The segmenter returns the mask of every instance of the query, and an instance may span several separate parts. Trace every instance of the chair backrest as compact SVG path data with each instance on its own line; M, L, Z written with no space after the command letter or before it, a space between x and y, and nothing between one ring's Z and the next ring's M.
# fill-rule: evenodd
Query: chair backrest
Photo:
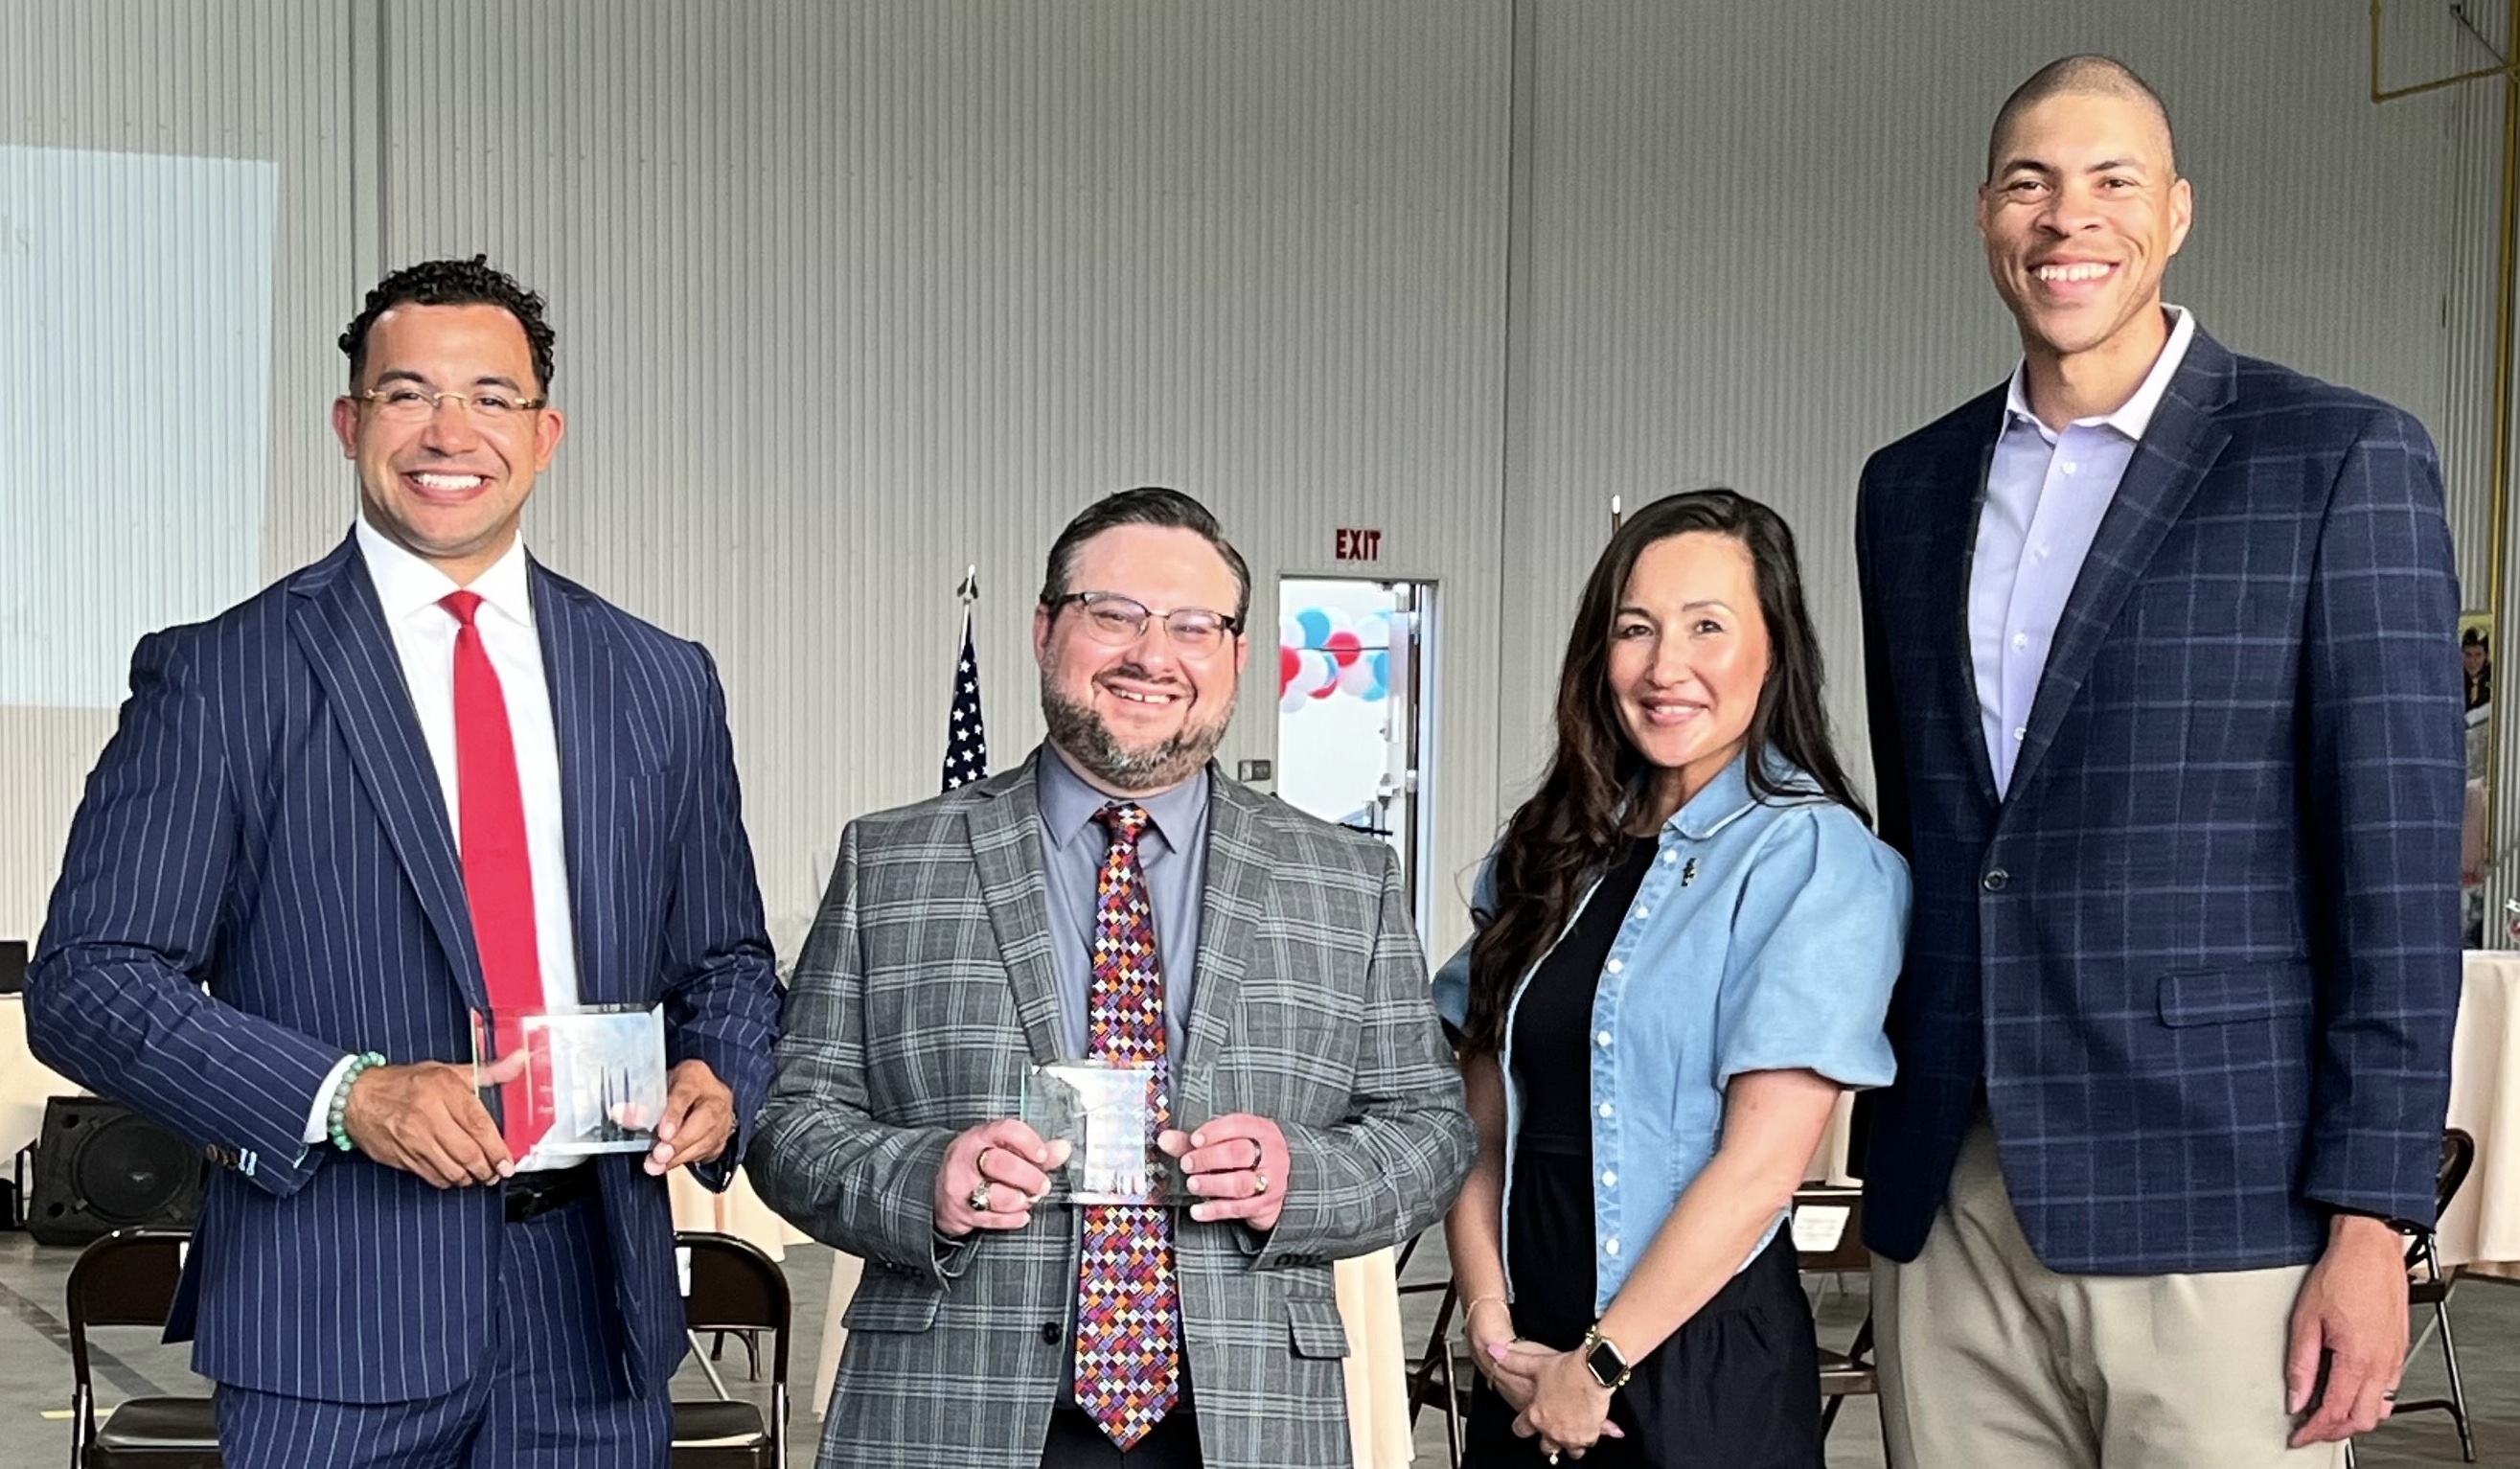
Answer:
M1794 1194L1794 1210L1803 1226L1797 1231L1800 1269L1807 1272L1833 1272L1868 1269L1871 1258L1863 1241L1863 1190L1859 1187L1811 1183ZM1817 1235L1810 1247L1802 1246L1803 1239Z
M2440 1161L2436 1173L2437 1209L2445 1213L2474 1165L2476 1145L2471 1135L2462 1130L2453 1128L2445 1130Z
M85 1417L85 1432L93 1434L92 1384L87 1333L92 1326L163 1326L174 1301L190 1230L164 1227L133 1227L116 1230L87 1245L71 1268L66 1286L66 1315L73 1370L74 1405Z
M678 1247L688 1252L687 1327L693 1331L774 1331L776 1338L773 1349L773 1380L783 1391L788 1381L791 1310L790 1292L782 1268L757 1247L733 1235L703 1231L680 1231L675 1235Z

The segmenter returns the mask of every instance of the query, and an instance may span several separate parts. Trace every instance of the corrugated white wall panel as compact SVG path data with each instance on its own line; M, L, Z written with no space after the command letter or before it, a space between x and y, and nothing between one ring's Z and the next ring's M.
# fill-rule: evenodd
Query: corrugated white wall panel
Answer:
M1032 594L1056 529L1094 496L1135 483L1173 483L1214 507L1253 565L1259 646L1227 759L1273 749L1276 575L1329 567L1335 526L1385 527L1380 573L1444 581L1443 871L1474 860L1492 821L1492 708L1508 62L1503 4L794 3L701 6L452 3L384 10L383 249L389 262L483 249L551 295L569 435L528 516L529 541L550 563L715 651L725 677L772 928L785 949L801 938L846 818L934 791L965 564L981 568L980 651L993 749L1003 766L1040 732L1029 644Z
M1676 6L1638 2L1537 6L1532 177L1528 373L1515 377L1530 423L1524 474L1508 487L1509 523L1501 750L1507 780L1528 780L1544 757L1548 697L1575 595L1607 531L1607 501L1723 482L1771 502L1796 528L1825 649L1842 743L1868 778L1851 536L1854 484L1867 454L2003 378L2019 356L2011 326L1987 278L1971 213L1992 116L2010 88L2049 59L2085 49L2120 55L2165 94L2197 197L2196 228L2169 277L2170 293L2228 345L2377 392L2442 424L2448 97L2374 108L2365 99L2367 8L2355 0L2094 1L2065 15L1991 0L1894 6Z
M13 557L69 556L114 568L68 606L28 610L26 616L87 618L141 601L161 620L190 620L219 610L230 579L247 588L322 551L347 522L347 483L325 415L342 374L330 342L354 306L346 127L349 81L346 11L285 0L0 0L0 146L112 179L120 200L199 232L201 250L242 243L269 254L268 375L254 372L255 344L200 340L227 329L219 303L166 292L162 281L97 282L92 263L63 256L99 228L74 186L61 214L11 219L0 238L0 277L82 288L57 299L63 317L0 322L0 352L26 377L0 419L31 414L0 448L0 521L11 525ZM40 920L85 776L115 723L112 707L53 705L0 707L0 937L32 936ZM114 503L134 487L97 483L98 466L130 463L125 436L174 465L173 483L145 493L181 499L201 480L259 474L269 491L247 514L242 576L207 578L182 546L106 517L89 525L103 545L30 546L26 526L49 508ZM212 355L247 354L238 380L202 380L146 366L152 354L192 361L205 345ZM97 438L64 464L30 466L28 442L54 444L62 423L88 423ZM254 179L261 165L276 170L276 190L224 192L175 160L230 160L212 173ZM119 385L114 402L96 403L74 386L103 374ZM126 646L85 683L119 689ZM218 432L165 444L178 423L212 422ZM22 563L11 574L21 587L45 569ZM198 254L190 238L153 247ZM267 399L267 434L255 429Z

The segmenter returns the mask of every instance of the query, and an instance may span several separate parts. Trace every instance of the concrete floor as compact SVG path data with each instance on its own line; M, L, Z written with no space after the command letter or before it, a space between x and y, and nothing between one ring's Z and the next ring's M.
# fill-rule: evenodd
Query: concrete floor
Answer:
M10 1469L68 1462L70 1375L62 1290L74 1251L37 1246L21 1233L0 1232L0 1462ZM2452 1305L2482 1465L2520 1466L2520 1287L2479 1279L2460 1286ZM205 1390L187 1368L188 1349L159 1345L151 1331L120 1329L96 1333L91 1340L100 1402L108 1406L133 1395ZM818 1425L810 1389L830 1273L830 1252L811 1245L788 1250L786 1265L799 1315L791 1351L796 1423L790 1437L790 1464L806 1469ZM2423 1413L2387 1425L2361 1445L2361 1463L2370 1469L2459 1463L2456 1439L2447 1414ZM1834 1469L1878 1469L1882 1461L1877 1416L1868 1401L1852 1399L1842 1412L1828 1446ZM1865 1281L1852 1276L1816 1281L1823 1342L1844 1342L1866 1311ZM2443 1380L2438 1347L2427 1343L2407 1375L2408 1398L2437 1395ZM1418 1467L1432 1469L1447 1463L1442 1419L1431 1407L1418 1424ZM1438 1298L1426 1292L1403 1297L1403 1317L1409 1340L1423 1345ZM685 1365L676 1396L707 1397L711 1389L696 1360ZM1442 1271L1439 1240L1430 1240L1424 1258L1407 1272L1407 1280L1436 1278ZM732 1391L747 1392L741 1348L730 1345L721 1367Z

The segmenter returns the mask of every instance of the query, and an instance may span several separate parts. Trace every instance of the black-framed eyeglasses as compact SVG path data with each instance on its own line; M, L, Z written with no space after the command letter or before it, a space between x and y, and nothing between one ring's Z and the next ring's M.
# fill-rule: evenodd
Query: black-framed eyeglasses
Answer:
M400 423L418 423L433 418L444 400L454 399L476 421L492 423L511 421L547 406L547 398L525 398L515 393L493 389L473 393L440 392L406 383L349 394L352 398L372 404L381 418Z
M1127 646L1142 639L1150 620L1161 621L1176 648L1194 653L1213 651L1241 631L1241 619L1205 608L1185 607L1158 614L1133 599L1107 592L1091 591L1067 594L1044 602L1054 613L1070 603L1080 606L1086 633L1097 642L1109 646Z

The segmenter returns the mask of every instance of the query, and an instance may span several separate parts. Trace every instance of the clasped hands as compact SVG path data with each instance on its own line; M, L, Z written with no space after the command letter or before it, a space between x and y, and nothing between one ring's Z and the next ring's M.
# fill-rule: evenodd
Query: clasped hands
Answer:
M492 1183L515 1174L515 1162L495 1121L478 1097L473 1068L441 1062L372 1066L355 1077L345 1102L341 1125L359 1150L382 1164L414 1174L440 1188ZM710 1162L722 1154L736 1132L735 1096L703 1060L688 1059L671 1068L665 1106L654 1131L658 1141L642 1162L649 1175L660 1176L677 1166ZM521 1077L528 1057L521 1049L479 1071L479 1086L500 1086Z
M1613 1394L1597 1383L1576 1351L1559 1352L1515 1336L1505 1302L1491 1297L1473 1304L1465 1325L1474 1364L1517 1414L1511 1428L1519 1437L1539 1439L1546 1452L1580 1459L1599 1438L1625 1438L1622 1429L1608 1417Z
M967 1129L952 1139L937 1173L932 1201L936 1232L956 1240L980 1229L1007 1230L1024 1227L1049 1189L1049 1172L1064 1166L1071 1152L1065 1140L1045 1142L1033 1129L1018 1120L1002 1119ZM1282 1133L1275 1121L1249 1114L1225 1114L1191 1132L1168 1129L1157 1135L1156 1147L1180 1162L1191 1191L1203 1200L1190 1209L1191 1219L1204 1223L1238 1219L1262 1233L1274 1228L1282 1212L1291 1168Z

